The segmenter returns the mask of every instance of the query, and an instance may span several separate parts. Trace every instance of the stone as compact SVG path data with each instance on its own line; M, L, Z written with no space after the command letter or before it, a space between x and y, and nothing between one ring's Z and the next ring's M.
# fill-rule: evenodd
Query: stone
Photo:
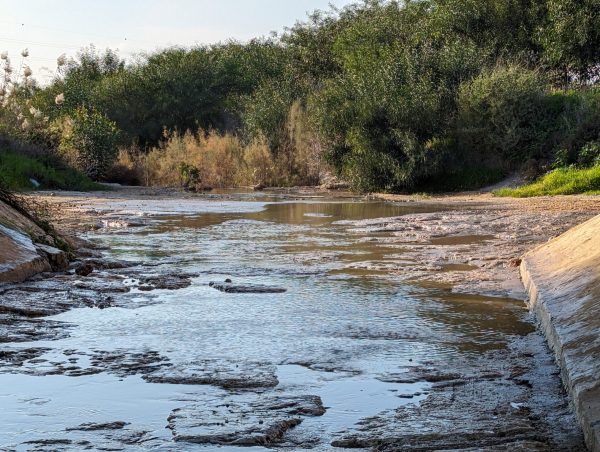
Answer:
M90 275L94 270L94 268L91 264L87 263L83 263L76 267L75 272L77 275L85 277Z
M275 366L265 363L244 361L240 362L226 362L210 360L190 363L157 370L157 371L143 376L144 380L153 383L197 385L209 385L218 386L224 389L244 390L276 387L279 383L276 374Z
M139 289L143 291L162 290L177 290L189 287L192 283L190 275L165 274L161 275L157 275L144 277L140 277L140 285Z
M283 293L287 291L287 289L279 287L270 286L255 284L234 284L228 278L224 283L212 282L209 283L209 286L215 289L225 293L257 293L261 294L274 293Z
M47 258L53 271L66 271L69 266L69 262L67 254L63 251L57 248L50 246L42 244L36 243L35 246L39 254Z
M298 425L307 417L322 416L326 411L319 396L310 395L269 395L259 394L252 400L238 400L234 397L218 398L205 403L188 405L174 410L168 418L168 428L172 430L174 441L202 444L246 446L267 446L285 443L285 436L288 431Z
M119 430L130 424L122 421L116 421L118 422L98 423L83 423L76 427L65 429L68 431L88 431L111 430Z

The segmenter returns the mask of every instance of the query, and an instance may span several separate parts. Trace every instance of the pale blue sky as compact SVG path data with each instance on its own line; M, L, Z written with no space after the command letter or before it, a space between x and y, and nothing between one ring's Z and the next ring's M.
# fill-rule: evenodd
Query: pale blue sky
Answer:
M79 48L92 44L101 49L108 47L119 50L121 56L126 58L141 51L149 51L174 45L188 46L199 43L210 43L233 38L244 41L254 37L267 35L272 31L281 31L284 27L293 25L297 20L306 18L306 13L318 9L328 9L330 4L341 7L354 2L350 0L20 0L0 0L0 52L8 51L15 66L21 63L20 51L27 47L31 53L28 61L37 79L45 82L54 72L56 57L63 53L73 55Z

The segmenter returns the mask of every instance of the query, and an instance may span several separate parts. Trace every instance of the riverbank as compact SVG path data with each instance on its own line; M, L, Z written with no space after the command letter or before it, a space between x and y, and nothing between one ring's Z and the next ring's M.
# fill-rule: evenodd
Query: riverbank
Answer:
M235 425L263 434L264 444L327 449L354 447L379 450L491 449L584 450L582 435L561 385L553 357L524 306L526 295L519 279L520 255L599 212L600 203L592 198L572 198L547 202L531 200L498 200L484 195L447 198L397 198L388 203L369 202L348 194L338 197L322 192L217 193L201 196L143 189L125 189L96 194L62 193L41 195L59 215L58 227L83 234L95 242L103 254L84 258L79 264L92 271L86 276L75 268L2 289L3 305L20 308L20 320L0 329L4 344L1 372L40 376L56 375L75 379L98 375L141 376L157 387L151 391L167 391L166 383L177 383L196 395L199 384L222 388L221 398L236 407ZM245 437L243 432L224 425L201 431L190 420L198 417L217 422L199 399L197 405L174 401L169 423L175 441L227 444ZM242 282L256 278L285 286L288 293L268 298L212 294L207 282L227 276ZM319 417L332 419L343 400L354 400L343 391L358 387L368 391L371 403L358 398L360 422L343 423L327 434L314 429ZM97 445L118 447L132 440L139 417L103 418L122 428L109 440L87 431L85 439ZM278 411L257 419L242 414L281 404L283 392L300 390L294 401L307 416ZM154 331L186 331L188 318L193 319L189 330L199 357L183 346L161 348L161 344L180 344L180 339L165 335L149 341ZM62 434L39 434L41 440L81 441L81 436L63 429ZM316 383L300 383L304 377L327 382L345 397L337 398ZM281 436L267 438L258 420L281 427ZM146 445L168 446L168 438L143 435ZM339 295L330 307L316 315L314 310L330 299L331 290ZM221 308L224 313L204 339L202 332ZM357 296L356 311L347 312L346 299ZM169 320L181 299L183 318ZM138 336L134 335L137 315L146 319ZM230 323L237 309L243 316L240 323ZM97 340L106 333L111 346ZM317 339L314 350L301 348ZM230 348L236 358L222 359ZM66 420L69 429L81 419ZM275 332L274 342L260 345ZM272 237L260 248L266 233Z

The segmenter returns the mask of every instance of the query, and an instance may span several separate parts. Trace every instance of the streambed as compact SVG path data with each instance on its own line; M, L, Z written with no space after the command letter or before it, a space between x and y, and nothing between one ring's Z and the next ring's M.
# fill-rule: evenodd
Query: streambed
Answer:
M117 199L107 203L79 202L78 208L97 218L101 228L87 234L87 238L104 248L105 264L86 277L71 272L10 287L0 292L4 305L47 306L34 320L3 321L5 338L0 357L0 447L9 450L218 450L341 449L346 447L383 450L490 449L583 450L581 434L562 388L552 357L523 303L524 296L511 261L524 249L584 217L586 213L561 217L557 212L544 218L557 226L541 227L542 214L523 212L520 218L497 212L485 219L475 207L386 203L353 198L231 195L189 200ZM286 289L279 293L222 293L209 285L228 279L233 283ZM53 300L65 307L51 310ZM28 328L42 333L20 334Z

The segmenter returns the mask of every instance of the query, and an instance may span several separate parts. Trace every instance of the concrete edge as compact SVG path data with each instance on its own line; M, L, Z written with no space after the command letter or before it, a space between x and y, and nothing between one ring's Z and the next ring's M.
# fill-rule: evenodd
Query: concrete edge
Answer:
M521 278L529 297L526 303L531 312L535 315L541 330L544 334L558 364L564 387L567 392L583 431L587 447L594 452L600 452L600 425L598 408L585 401L586 392L581 392L578 388L574 377L571 373L567 355L565 352L563 340L551 312L544 294L537 285L532 274L531 265L528 260L535 252L561 239L562 235L534 248L523 256L520 268ZM566 233L586 227L593 219L572 228Z

